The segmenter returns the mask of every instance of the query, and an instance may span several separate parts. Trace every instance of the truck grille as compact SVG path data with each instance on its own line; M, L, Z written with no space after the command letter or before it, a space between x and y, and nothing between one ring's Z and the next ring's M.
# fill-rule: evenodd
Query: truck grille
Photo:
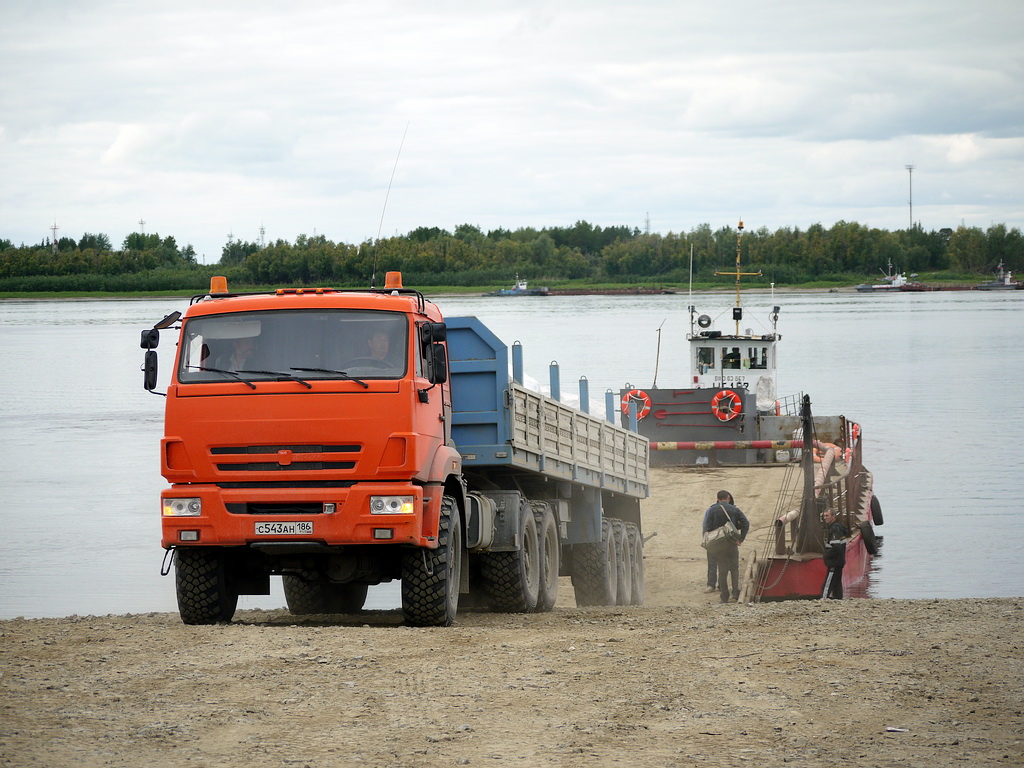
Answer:
M325 455L358 453L362 448L358 445L344 444L346 445L272 445L226 446L211 447L210 452L219 471L230 472L289 472L333 470L354 468L356 464L355 460L333 460L321 458Z
M323 513L323 502L305 503L298 502L294 503L226 503L226 509L230 514L269 515L310 515Z
M262 462L234 463L218 463L217 468L222 471L251 471L255 472L268 471L315 471L333 469L350 469L355 466L355 462L348 461L344 462L296 462L286 465L282 465L278 463Z

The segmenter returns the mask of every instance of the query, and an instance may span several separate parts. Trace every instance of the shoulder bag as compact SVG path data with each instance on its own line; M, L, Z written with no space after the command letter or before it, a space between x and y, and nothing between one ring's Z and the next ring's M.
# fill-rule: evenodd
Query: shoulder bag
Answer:
M712 553L720 552L726 549L728 545L735 544L739 539L740 535L728 512L724 506L720 506L725 515L727 521L723 525L710 531L704 532L702 539L702 547Z

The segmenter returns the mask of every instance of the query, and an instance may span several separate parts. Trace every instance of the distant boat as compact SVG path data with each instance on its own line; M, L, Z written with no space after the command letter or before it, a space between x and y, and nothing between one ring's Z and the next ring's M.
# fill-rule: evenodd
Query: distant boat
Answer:
M861 284L856 286L856 290L860 292L871 293L882 293L897 292L903 289L908 283L907 276L903 273L894 273L891 262L889 261L881 283L875 284Z
M528 280L521 280L517 274L513 288L501 289L487 295L496 296L549 296L549 290L547 287L537 288L528 288Z
M910 274L911 281L898 288L902 292L923 292L946 291L954 291L973 290L975 286L965 285L927 285L916 280L918 274Z
M977 290L1012 290L1024 288L1024 284L1012 279L1012 272L1008 271L1004 271L1004 266L1002 261L1000 261L997 270L995 280L976 285Z

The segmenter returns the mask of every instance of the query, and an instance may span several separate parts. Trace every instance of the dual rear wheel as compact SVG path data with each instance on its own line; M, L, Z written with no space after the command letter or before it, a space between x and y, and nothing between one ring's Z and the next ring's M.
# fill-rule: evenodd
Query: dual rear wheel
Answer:
M600 542L574 546L572 581L578 606L617 605L639 605L643 603L644 590L643 542L638 525L615 519L604 519L602 523L602 537Z
M479 556L481 579L483 583L488 605L492 610L506 612L547 612L552 610L557 600L559 575L561 566L561 543L556 518L549 505L543 502L529 502L524 499L520 505L518 539L522 543L517 551L484 553Z

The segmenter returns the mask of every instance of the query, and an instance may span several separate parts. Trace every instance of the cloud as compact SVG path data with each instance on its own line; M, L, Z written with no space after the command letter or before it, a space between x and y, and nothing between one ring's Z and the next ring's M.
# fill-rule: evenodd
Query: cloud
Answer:
M646 0L624 6L609 0L542 2L330 2L326 0L126 3L110 0L45 3L7 2L0 10L6 45L0 50L0 237L40 241L55 215L70 228L108 232L116 243L142 218L215 258L228 232L254 240L261 222L278 238L319 231L334 239L358 242L375 236L403 131L409 126L384 220L384 233L467 222L489 227L568 225L581 218L602 225L643 225L647 217L658 232L732 221L741 213L752 226L795 226L868 217L875 226L905 227L906 163L915 162L915 210L926 227L944 226L952 218L1023 225L1018 179L1024 174L1024 92L1018 87L1024 67L1014 4L984 0L968 8L950 0L829 6L804 0L779 5L743 0L728 4Z

